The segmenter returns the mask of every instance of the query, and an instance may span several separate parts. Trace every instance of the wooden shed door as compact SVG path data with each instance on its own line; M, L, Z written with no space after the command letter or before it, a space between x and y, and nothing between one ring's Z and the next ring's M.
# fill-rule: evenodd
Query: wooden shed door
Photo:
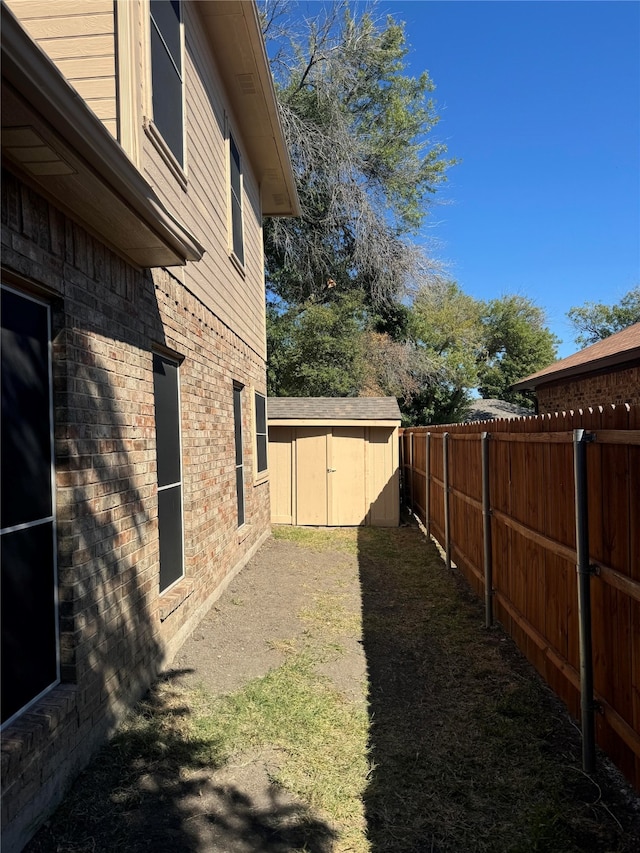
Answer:
M367 513L365 489L365 427L334 427L329 442L329 459L327 467L329 471L330 515L329 524L337 526L361 525L365 522Z
M366 518L365 475L365 428L335 428L298 428L296 432L296 476L297 524L322 526L357 525L363 524Z
M327 428L297 428L296 433L296 483L297 525L311 525L326 526L328 522L327 487L327 445L328 437Z

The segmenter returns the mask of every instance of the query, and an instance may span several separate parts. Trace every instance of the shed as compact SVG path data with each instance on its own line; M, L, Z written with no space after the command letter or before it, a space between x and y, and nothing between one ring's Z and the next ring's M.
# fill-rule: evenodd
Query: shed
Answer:
M273 523L320 526L397 526L399 522L399 441L400 411L395 397L379 398L270 398L268 404L269 446L269 462L271 485L271 519Z

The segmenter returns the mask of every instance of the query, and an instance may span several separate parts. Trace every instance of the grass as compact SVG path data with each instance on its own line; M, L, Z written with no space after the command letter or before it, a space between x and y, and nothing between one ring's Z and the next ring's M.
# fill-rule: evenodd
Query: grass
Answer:
M204 690L200 695L198 704L194 704L195 715L193 733L199 742L222 744L229 755L258 751L267 747L278 751L280 768L273 774L273 781L302 799L315 811L328 818L340 833L341 842L337 849L365 851L362 799L369 767L367 761L367 716L365 710L346 703L341 695L315 673L312 659L307 653L290 655L283 665L247 685L243 690L213 702Z
M284 655L284 663L230 695L214 697L203 687L190 691L169 681L159 682L82 779L32 853L57 850L79 853L135 847L129 837L137 815L166 813L214 772L263 755L276 756L268 765L274 787L292 793L303 806L302 821L316 829L279 846L261 846L259 850L352 853L554 853L630 853L640 848L640 812L637 800L606 766L594 780L580 770L580 742L575 725L500 629L484 630L482 607L455 571L448 572L437 549L414 528L322 530L275 528L274 538L294 544L331 582L311 592L301 614L303 632L288 639L267 641ZM345 663L356 639L365 653L368 676L368 705L349 700L322 671L326 660ZM321 825L335 833L333 841L316 830ZM256 819L249 809L243 831ZM184 849L170 840L162 850Z

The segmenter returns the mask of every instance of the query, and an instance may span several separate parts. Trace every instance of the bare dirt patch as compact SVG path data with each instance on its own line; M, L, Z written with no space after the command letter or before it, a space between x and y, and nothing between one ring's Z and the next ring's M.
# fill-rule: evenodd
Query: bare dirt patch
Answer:
M580 742L577 728L501 630L485 631L481 607L456 572L447 572L436 547L413 525L391 530L280 530L260 551L193 634L163 678L78 781L58 812L27 847L28 853L98 853L102 851L198 851L202 853L284 853L288 851L363 853L466 853L579 853L628 853L640 849L640 813L638 800L607 762L600 761L597 778L589 779L580 770Z

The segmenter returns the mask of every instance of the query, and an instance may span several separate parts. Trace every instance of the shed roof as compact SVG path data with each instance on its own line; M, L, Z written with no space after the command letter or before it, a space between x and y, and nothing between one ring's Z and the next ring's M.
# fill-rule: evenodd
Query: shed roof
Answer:
M566 378L571 378L610 367L619 366L640 359L640 322L606 338L519 381L511 387L515 390L534 390L538 386Z
M324 397L299 397L277 398L268 399L268 420L296 419L353 420L381 420L400 421L401 417L397 399L393 397L328 398Z

